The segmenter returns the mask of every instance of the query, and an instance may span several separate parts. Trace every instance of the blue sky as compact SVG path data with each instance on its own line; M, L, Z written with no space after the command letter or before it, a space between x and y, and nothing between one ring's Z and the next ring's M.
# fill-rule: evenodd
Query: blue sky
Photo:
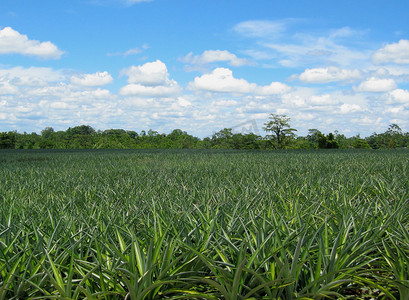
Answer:
M308 129L316 128L326 133L337 130L349 136L359 134L363 136L385 131L390 123L396 123L404 130L409 131L409 1L272 1L236 0L216 1L154 0L148 1L126 0L1 0L0 5L0 131L39 132L48 125L59 131L85 123L97 129L120 128L139 131L150 129L166 133L178 128L200 137L208 136L224 127L243 132L252 129L263 135L262 127L271 113L288 115L300 135L307 135Z

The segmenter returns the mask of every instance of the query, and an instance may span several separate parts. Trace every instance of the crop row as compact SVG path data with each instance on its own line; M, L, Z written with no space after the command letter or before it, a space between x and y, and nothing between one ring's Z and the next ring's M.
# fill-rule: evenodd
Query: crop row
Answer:
M267 152L211 151L159 151L68 151L0 152L0 299L44 298L85 299L324 299L350 298L409 299L409 182L408 177L409 153L405 151L321 151L303 152L289 151Z

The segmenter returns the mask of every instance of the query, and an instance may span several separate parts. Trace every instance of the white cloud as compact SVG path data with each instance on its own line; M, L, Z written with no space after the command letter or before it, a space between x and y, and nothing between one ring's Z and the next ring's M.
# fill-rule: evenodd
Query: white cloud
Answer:
M193 56L193 53L190 53L185 57L181 60L189 64L202 65L207 64L215 62L221 62L225 61L229 62L229 65L234 66L240 66L252 64L248 59L239 58L235 55L225 50L205 50L201 55L197 55Z
M129 49L123 52L120 52L108 53L107 56L122 56L127 57L127 56L140 54L145 50L149 48L150 47L146 44L145 44L140 48L137 47Z
M388 113L398 114L404 112L404 107L402 106L398 106L396 107L391 107L386 109L385 112Z
M239 23L234 27L235 31L245 37L249 37L257 39L257 43L251 43L246 52L255 59L267 60L271 61L270 65L275 66L279 65L287 67L295 67L321 63L328 65L349 66L356 65L367 61L372 51L367 50L351 45L362 43L362 39L366 32L357 30L347 27L329 30L326 33L318 35L305 32L298 30L294 32L290 30L289 25L298 22L303 22L303 20L291 19L272 21L250 21ZM352 46L344 46L347 44Z
M98 86L102 86L111 83L113 80L112 76L106 71L102 72L98 72L91 74L83 74L76 76L72 76L71 79L71 83L76 85L83 86L91 87Z
M330 37L323 37L298 34L293 37L294 41L286 43L263 43L264 46L276 52L276 56L280 58L278 61L281 66L290 67L296 67L313 63L313 64L322 63L343 66L349 66L364 62L368 57L370 52L366 50L349 48L335 41Z
M19 91L17 87L11 84L10 83L8 80L2 80L2 78L0 78L0 95L7 95L14 94L18 94Z
M110 91L106 89L102 89L98 88L98 89L92 91L93 96L96 98L106 98L104 99L112 98L113 96Z
M178 97L177 100L176 105L180 107L189 107L193 104L191 102L186 99L182 97Z
M25 35L21 34L10 27L6 27L0 30L0 54L20 54L25 55L34 56L45 59L59 59L63 53L60 49L52 43L48 41L42 42L35 40L31 40Z
M158 59L157 61L144 64L140 66L133 66L122 71L122 73L128 76L128 84L120 89L119 94L126 96L138 96L165 97L179 93L181 89L175 80L169 79L169 74L166 65Z
M283 83L279 82L273 82L269 85L265 86L258 86L255 91L255 94L258 95L263 95L265 96L279 94L283 94L290 91L291 88L287 85Z
M333 96L329 94L325 94L323 95L314 95L308 98L308 103L312 105L322 106L329 105L334 105L339 103L338 99L337 99Z
M234 26L234 30L239 33L245 36L252 37L263 37L276 38L282 34L286 30L286 26L291 21L289 20L269 21L265 20L252 20L248 21L242 22Z
M234 78L231 70L224 68L217 68L210 73L205 74L200 77L195 77L194 82L190 83L190 87L194 89L201 90L216 92L239 93L250 93L256 88L256 84L249 84L246 80L242 79L238 79Z
M282 103L286 105L290 105L292 107L301 107L305 106L306 102L304 97L294 94L285 94L282 98Z
M390 62L398 64L409 64L409 40L401 40L397 43L387 44L382 48L377 51L373 54L372 59L374 63L390 63Z
M409 91L407 90L400 89L396 89L392 91L391 91L386 95L387 103L405 103L409 104Z
M219 106L224 107L235 106L239 103L235 100L220 100L218 101L213 101L211 104L211 106Z
M47 85L51 82L55 82L64 80L65 76L59 71L54 70L50 68L36 67L22 68L24 67L16 67L8 69L0 69L0 77L6 78L14 84L18 86L42 86Z
M50 107L56 109L65 109L72 108L72 105L70 108L70 105L68 103L59 101L54 102L50 103Z
M377 124L380 124L382 120L382 118L378 117L372 117L364 116L364 117L357 119L351 119L351 122L354 123L361 125L369 125L373 126Z
M176 82L172 82L165 86L160 85L158 86L146 86L139 84L129 84L125 86L120 89L120 94L124 96L133 96L135 95L147 97L164 97L179 93L180 89Z
M286 92L290 90L288 86L282 83L278 82L273 82L269 85L265 86L258 86L257 84L248 82L244 79L238 79L233 77L232 71L226 68L216 68L210 73L205 74L199 77L195 77L194 81L189 84L189 87L196 90L201 90L214 92L231 93L252 93L256 95L268 95L281 94Z
M360 106L356 104L343 103L339 108L340 112L340 113L345 114L351 113L364 111L364 109Z
M166 84L169 76L167 68L165 64L159 60L154 61L156 62L150 62L143 65L137 66L132 66L122 71L122 74L128 76L128 82L138 84L149 86L154 86Z
M352 36L361 35L365 33L365 31L361 31L355 30L347 26L345 27L344 27L332 30L331 31L329 35L329 37L333 39L336 38L347 38Z
M314 114L308 113L300 113L298 114L297 115L297 120L308 121L309 121L313 120L317 118Z
M367 92L386 92L391 90L396 89L397 85L393 79L380 79L373 77L372 77L367 80L363 82L359 85L357 89L358 91Z
M327 68L321 68L307 69L301 74L298 77L301 81L309 83L324 83L340 81L348 81L358 79L361 77L361 72L355 68L354 70L342 69L335 67L329 67Z

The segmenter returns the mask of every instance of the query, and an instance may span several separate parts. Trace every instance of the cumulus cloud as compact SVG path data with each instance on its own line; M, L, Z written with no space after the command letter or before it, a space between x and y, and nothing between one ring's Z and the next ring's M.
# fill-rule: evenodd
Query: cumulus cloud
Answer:
M27 35L23 35L18 32L10 27L6 27L0 30L0 54L19 54L33 56L44 59L59 59L63 53L60 49L52 43L48 41L42 42L35 40L30 40Z
M243 58L239 58L235 55L226 50L205 50L201 55L197 55L193 56L193 53L190 53L182 59L182 61L190 64L199 65L203 65L215 62L221 62L226 61L232 66L239 66L248 65L252 63L248 60Z
M226 68L217 68L210 73L205 74L200 77L196 77L190 85L190 87L194 89L201 90L216 92L226 92L233 93L231 92L240 93L248 93L255 89L256 84L249 84L246 80L242 79L237 79L233 77L232 71Z
M210 73L195 78L193 82L191 82L189 86L191 89L209 91L213 92L234 93L253 93L257 95L268 95L281 94L286 92L290 90L288 86L282 83L278 82L273 82L269 85L265 86L258 86L257 84L248 82L244 79L240 79L234 78L232 71L226 68L217 68Z
M98 72L91 74L85 74L73 76L71 78L71 83L76 85L88 87L102 86L111 83L113 80L112 76L106 71L102 72Z
M339 108L340 113L345 114L349 113L360 112L364 110L362 107L356 104L343 103Z
M156 62L150 62L143 65L137 66L132 66L122 71L122 74L128 76L128 83L134 83L149 86L154 86L161 85L165 84L168 79L169 75L167 68L165 64L159 60L154 61Z
M144 65L136 66L132 66L129 68L122 71L123 74L128 76L128 84L120 89L120 94L126 96L138 95L143 96L155 96L162 97L178 93L180 91L180 87L175 80L169 79L169 74L166 65L159 60L153 62L145 63Z
M301 74L297 77L302 81L308 83L324 83L340 81L349 81L359 79L361 76L361 72L355 68L354 70L342 69L335 67L329 67L327 68L319 68L307 69Z
M374 63L388 63L405 64L409 64L409 40L401 40L397 43L387 44L382 48L377 51L373 54L372 59Z
M387 104L388 103L392 104L399 103L409 104L409 91L407 90L400 89L396 89L392 91L391 91L385 96L387 100Z
M393 79L380 79L373 77L372 77L367 80L363 82L358 86L357 90L363 92L386 92L391 90L396 89L397 85Z

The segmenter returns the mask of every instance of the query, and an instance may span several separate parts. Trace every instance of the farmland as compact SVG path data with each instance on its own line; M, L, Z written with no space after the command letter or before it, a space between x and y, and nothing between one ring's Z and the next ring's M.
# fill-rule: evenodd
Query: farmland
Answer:
M0 153L0 299L45 298L88 299L314 299L360 298L409 299L409 152L405 150L264 151L184 150L40 150L26 151L6 150Z

